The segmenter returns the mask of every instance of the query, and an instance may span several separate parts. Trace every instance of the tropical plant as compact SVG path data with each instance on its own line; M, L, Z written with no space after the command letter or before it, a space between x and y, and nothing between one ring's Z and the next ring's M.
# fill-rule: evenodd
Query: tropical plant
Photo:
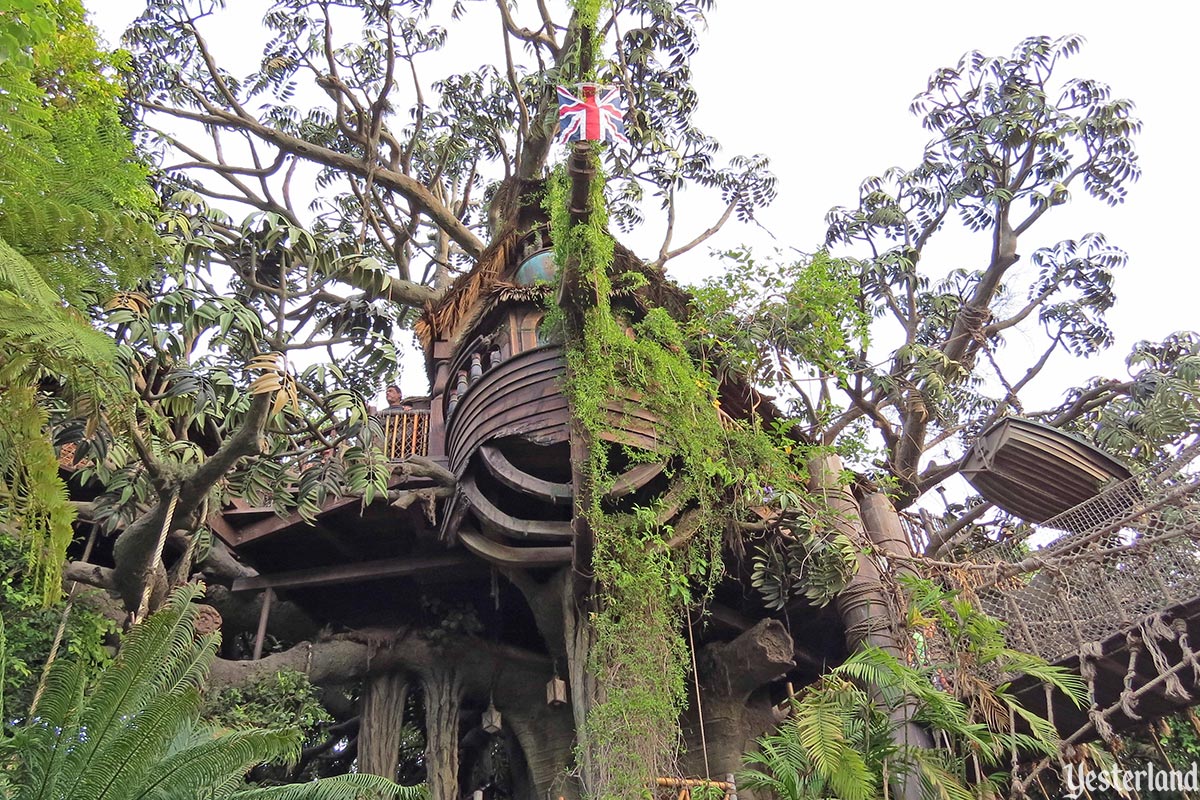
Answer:
M158 240L144 213L153 205L144 168L135 163L128 131L121 123L117 101L120 91L113 73L123 66L119 58L99 51L79 0L51 0L23 4L1 18L0 48L8 58L0 58L0 399L7 411L0 423L0 525L20 532L28 551L27 573L46 604L58 596L60 571L74 516L58 473L57 457L45 433L48 419L37 392L43 383L59 388L95 426L102 398L113 402L126 382L114 367L116 349L112 341L92 328L83 312L112 288L146 274Z
M202 587L190 586L179 589L159 612L130 629L118 657L90 682L83 662L60 659L49 670L44 693L23 719L9 723L0 750L4 796L13 800L88 798L102 800L233 798L263 800L341 800L370 794L414 800L422 795L418 787L400 787L381 777L353 774L301 784L264 788L246 787L245 773L258 762L297 759L303 736L299 730L246 729L216 735L198 725L202 685L219 642L219 634L197 635L194 623Z
M1005 646L1000 623L957 596L928 581L906 581L914 597L910 621L921 634L922 648L913 647L919 663L911 665L881 648L865 646L792 699L791 714L775 733L761 738L745 759L749 767L739 779L739 786L767 790L785 800L807 800L835 795L844 800L866 800L887 796L887 785L915 784L925 798L997 797L1006 777L1000 768L1014 751L1027 755L1058 755L1059 737L1050 722L1020 705L1002 675L1025 675L1053 686L1078 706L1087 693L1079 676ZM934 749L908 744L897 734L909 720L925 726L943 746ZM949 658L930 658L930 649L942 650Z

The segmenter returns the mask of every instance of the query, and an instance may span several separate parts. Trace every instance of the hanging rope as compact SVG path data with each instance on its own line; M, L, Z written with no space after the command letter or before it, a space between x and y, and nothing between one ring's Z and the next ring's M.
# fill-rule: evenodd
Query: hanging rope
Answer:
M153 571L160 564L162 554L172 523L179 496L179 489L176 487L167 506L163 523L156 545L155 552L149 568L144 578L143 592L137 610L130 620L131 625L141 621L148 612L150 600L153 588Z
M199 541L202 539L202 535L207 529L201 525L194 531L188 539L188 543L184 553L177 564L173 575L169 581L170 588L174 588L188 582ZM208 511L209 499L206 495L203 501L198 518L202 523L208 519Z
M700 694L700 686L690 612L690 609L687 613L687 625L689 646L695 691L699 728L705 771L705 781L711 781L709 762L706 739L703 710Z
M74 594L78 585L78 581L73 581L67 592L68 599L63 609L47 660L44 666L30 706L29 716L32 717L45 690L51 666L55 660L63 640L68 619L73 607ZM88 563L92 552L99 528L99 524L93 523L84 551L80 559L82 563Z

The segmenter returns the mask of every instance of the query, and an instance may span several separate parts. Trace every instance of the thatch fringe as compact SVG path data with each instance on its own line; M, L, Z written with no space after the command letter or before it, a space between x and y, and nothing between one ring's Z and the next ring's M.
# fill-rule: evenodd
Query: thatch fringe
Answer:
M480 301L497 281L507 265L521 236L515 229L500 236L486 248L470 271L457 279L439 301L427 305L413 327L424 349L428 351L435 340L455 340L464 330L463 322L476 317L473 312Z

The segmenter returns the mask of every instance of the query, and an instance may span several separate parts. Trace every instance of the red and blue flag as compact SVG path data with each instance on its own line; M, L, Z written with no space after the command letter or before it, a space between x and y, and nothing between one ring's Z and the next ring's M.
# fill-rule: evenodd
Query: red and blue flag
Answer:
M577 97L564 87L557 87L559 103L559 136L562 141L601 141L629 143L625 134L624 121L625 107L618 88L589 84L581 84L579 91L581 97Z

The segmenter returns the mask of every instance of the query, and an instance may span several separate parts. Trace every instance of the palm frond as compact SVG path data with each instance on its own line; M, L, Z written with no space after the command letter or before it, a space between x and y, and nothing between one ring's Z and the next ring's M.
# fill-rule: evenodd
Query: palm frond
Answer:
M259 762L294 762L300 751L303 736L299 730L240 730L215 737L197 728L199 687L207 673L218 641L216 635L196 637L194 624L200 587L185 586L175 591L163 609L132 628L117 658L99 675L92 692L85 694L84 667L61 658L51 670L36 714L0 742L0 770L14 790L5 796L14 800L178 800L200 796L224 800L234 797L310 800L351 800L364 795L393 797L399 800L419 800L424 796L420 787L401 787L382 777L355 775L297 785L240 791L246 773Z

